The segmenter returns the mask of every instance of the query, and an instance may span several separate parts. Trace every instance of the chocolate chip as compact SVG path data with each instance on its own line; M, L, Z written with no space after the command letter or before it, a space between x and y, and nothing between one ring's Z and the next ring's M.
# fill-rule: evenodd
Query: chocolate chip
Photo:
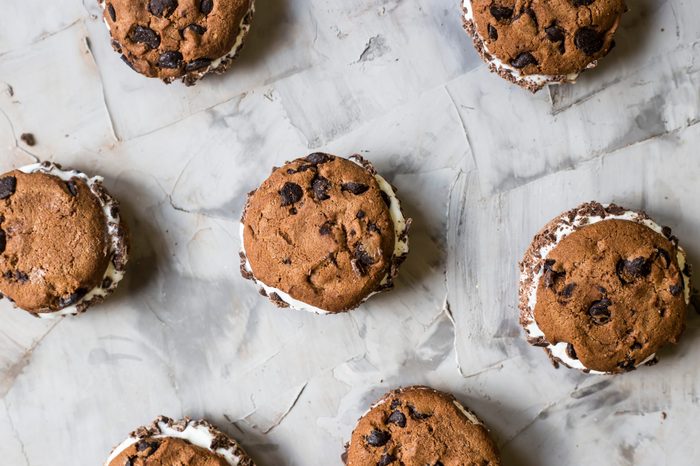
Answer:
M577 7L584 6L586 6L591 4L596 0L572 0L572 4Z
M550 259L546 259L544 263L544 274L543 272L544 285L548 288L552 288L558 280L566 276L565 272L559 272L554 270L555 261Z
M395 410L388 417L385 424L394 424L402 428L406 427L406 417L401 411Z
M630 261L622 259L619 260L616 265L616 274L623 284L628 284L639 278L645 277L651 273L651 261L650 261L643 257L639 257Z
M662 228L662 234L667 238L671 238L672 236L672 230L670 227L666 226L665 226L663 227Z
M149 12L155 16L162 17L166 17L171 15L176 9L178 4L176 0L150 0L148 7Z
M630 358L627 359L617 364L618 367L626 372L628 372L632 371L636 369L636 363L634 359Z
M536 29L538 29L538 22L537 17L535 11L530 8L526 8L525 12L531 19Z
M327 154L323 153L314 153L309 155L304 159L314 164L322 164L327 162L331 160L331 156Z
M437 461L434 466L444 466L444 465L441 461Z
M311 185L312 190L314 194L315 199L321 201L331 199L327 192L331 188L331 184L329 180L317 174L312 180Z
M498 39L498 33L497 29L490 24L487 27L488 35L490 39L495 41L496 40Z
M28 146L32 147L36 144L36 140L35 136L31 133L25 133L21 134L20 139Z
M400 405L401 404L399 400L397 399L393 399L390 405L390 409L394 410L398 408Z
M88 290L83 288L79 288L73 293L67 296L61 297L58 302L59 307L63 308L75 304L86 295Z
M182 65L183 57L181 53L176 51L167 51L160 55L159 60L158 58L157 66L162 68L177 69Z
M514 67L518 69L524 68L529 65L537 65L538 63L535 57L529 52L522 52L512 60L511 60L510 64Z
M433 415L432 414L422 413L416 410L414 406L409 404L408 407L409 414L412 419L417 420L424 420L429 418Z
M124 465L125 466L135 466L135 457L128 457L125 462Z
M203 14L208 15L213 9L213 0L200 0L199 8L200 10Z
M206 28L200 25L194 23L189 25L181 31L181 35L184 39L184 31L187 30L191 30L197 34L199 35L203 35L207 30Z
M29 276L25 273L21 271L17 271L13 272L11 271L7 271L2 275L8 280L12 280L21 283L27 283L29 280Z
M6 247L6 233L2 230L0 228L0 254L4 252Z
M139 25L136 25L132 31L129 37L133 42L138 43L142 43L153 49L157 48L160 44L161 40L157 33L151 29L147 27Z
M211 63L211 59L207 58L199 58L189 62L185 66L185 71L190 72L202 69L208 67Z
M386 453L381 456L379 461L376 466L387 466L395 462L397 458L393 455L388 453Z
M604 297L603 299L593 302L589 308L588 313L592 319L594 324L598 325L602 325L606 324L610 321L611 317L611 313L608 307L612 304L610 300Z
M78 190L76 184L72 180L66 182L66 185L69 192L73 197L76 197L78 194Z
M374 232L380 234L381 234L381 230L379 228L376 224L372 222L368 222L368 224L367 228L369 232Z
M576 32L574 39L574 43L578 49L582 51L587 55L593 55L601 50L604 44L604 36L594 29L589 27L583 27Z
M553 42L559 42L565 40L565 33L563 29L554 23L553 24L545 28L545 32L549 40Z
M566 298L570 298L572 296L573 292L576 287L576 283L569 283L563 288L559 294L561 296Z
M643 345L640 343L636 341L629 347L633 350L637 350L642 349Z
M502 6L494 5L490 5L490 11L491 15L496 19L500 21L510 19L513 14L513 8Z
M362 276L366 275L369 267L375 263L375 261L365 250L362 244L358 244L355 249L353 254L354 258L351 263L355 272Z
M0 179L0 200L6 199L15 193L16 187L16 178L13 176L8 176Z
M356 215L357 220L358 219L361 219L365 217L366 214L365 213L363 210L359 210Z
M137 452L146 452L145 455L150 456L154 454L158 449L161 442L155 441L140 440L136 445Z
M290 182L286 182L283 186L279 193L282 199L282 206L286 206L291 205L301 200L303 196L303 190L298 184Z
M391 436L389 432L376 429L373 429L371 433L367 436L365 438L367 442L370 446L376 447L380 447L385 445L390 440Z
M321 226L319 231L321 235L330 235L332 231L333 223L329 221L327 222L326 222Z
M116 21L116 12L114 6L110 3L108 3L107 6L107 10L110 17L113 22Z
M391 199L387 193L383 191L380 191L380 194L385 203L388 207L391 207Z
M669 292L674 296L676 296L680 295L683 290L683 286L680 284L674 284L669 288Z
M566 354L572 359L577 360L578 358L574 347L572 344L568 343L566 349Z
M355 195L359 195L365 193L369 188L369 186L361 183L350 182L341 184L341 191L348 191Z
M292 215L296 215L298 212L298 210L294 207L293 207L289 209L289 213Z
M109 277L105 277L102 282L101 287L103 289L108 289L112 286L113 282L113 280Z

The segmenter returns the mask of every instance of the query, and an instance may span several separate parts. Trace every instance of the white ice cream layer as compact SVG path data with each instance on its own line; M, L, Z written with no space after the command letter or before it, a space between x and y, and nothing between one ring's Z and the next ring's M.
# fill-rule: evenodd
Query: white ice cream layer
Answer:
M625 220L644 225L659 234L663 235L663 228L652 220L645 218L635 211L626 211L619 215L606 214L605 218L598 216L585 216L577 215L572 222L568 223L561 222L555 232L555 239L542 247L539 251L540 259L537 263L542 265L548 255L564 238L583 226L597 223L606 220ZM528 308L530 320L525 329L530 338L546 337L534 318L534 312L537 301L537 292L540 281L544 273L544 267L540 266L539 271L525 270L521 276L521 281L526 280L531 274L532 278L528 292ZM557 358L570 367L582 370L589 370L582 364L580 360L571 358L566 352L568 342L560 342L556 345L550 344L546 348ZM684 292L686 304L689 304L691 291L690 276L685 274L686 252L678 245L677 260L684 279ZM641 366L655 358L655 353L635 366ZM591 374L604 374L604 372L590 370ZM604 209L610 205L603 205Z
M185 429L181 431L170 426L164 422L157 422L161 433L148 438L175 438L185 440L196 446L218 454L226 460L230 466L238 466L241 460L231 449L220 448L216 450L211 449L212 442L215 440L215 435L207 425L197 425L194 421L190 421ZM114 449L104 466L110 466L110 463L122 452L142 439L143 438L130 437Z
M528 75L524 74L518 69L506 63L501 60L488 50L485 40L479 35L474 18L472 4L472 0L464 0L463 5L465 12L464 16L465 20L473 22L475 27L475 33L480 37L484 51L492 57L489 63L495 67L497 71L505 70L511 74L519 81L531 83L539 87L549 84L555 84L563 81L568 82L575 82L580 73L573 73L566 75L548 75L538 74ZM592 68L596 66L596 62L592 62L587 68Z
M97 297L105 297L113 291L124 277L125 273L116 269L113 260L114 254L123 249L121 244L123 239L120 230L121 221L118 209L112 209L115 205L113 199L104 199L97 187L102 185L103 178L99 176L91 178L85 174L76 170L67 171L60 168L53 163L43 162L22 167L17 170L28 174L40 172L57 177L66 182L76 178L85 182L100 204L104 214L107 228L107 233L110 238L108 254L110 258L108 266L100 283L74 304L54 312L41 312L36 314L42 318L51 319L69 315L75 315L79 313L78 307L84 303L88 303ZM107 278L110 285L106 288L101 287Z
M400 203L391 185L380 174L373 174L381 190L385 193L390 201L389 209L391 218L394 225L395 237L394 253L392 259L407 254L409 250L408 237L405 233L406 227L406 220L401 210ZM245 267L247 271L253 276L253 281L269 295L275 293L286 303L292 308L298 310L306 311L318 314L332 314L330 312L293 298L287 293L274 287L269 286L260 281L255 278L251 265L247 258L244 242L245 225L241 222L239 230L241 243L241 251L246 258ZM391 277L389 271L380 284L380 286L388 283ZM381 291L376 291L369 294L362 302L379 293ZM353 159L349 159L360 166L363 164Z

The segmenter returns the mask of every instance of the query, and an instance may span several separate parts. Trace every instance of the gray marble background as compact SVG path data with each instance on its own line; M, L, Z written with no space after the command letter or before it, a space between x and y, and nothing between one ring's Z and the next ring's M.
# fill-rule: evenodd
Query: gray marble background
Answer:
M697 428L700 369L694 353L700 349L700 316L690 310L686 335L677 347L662 352L661 364L618 377L589 376L566 369L554 370L541 350L527 346L517 322L517 263L535 231L555 214L586 200L613 201L644 210L676 231L695 263L700 262L700 123L700 13L694 0L631 0L612 55L573 86L553 87L534 96L487 73L462 30L458 0L260 0L252 33L233 71L190 88L151 81L131 72L112 51L95 0L0 0L0 171L43 159L106 176L106 185L122 201L135 243L128 277L110 301L80 317L51 322L35 319L0 301L0 464L12 466L99 465L129 431L159 415L206 417L241 441L261 466L340 464L340 454L358 416L386 390L404 384L427 384L453 392L489 424L508 465L691 465L700 455ZM238 275L238 221L246 192L265 178L271 166L317 149L344 155L362 151L400 190L406 212L413 217L412 251L394 289L347 315L325 317L275 309ZM23 132L34 132L39 144L29 148L18 139Z

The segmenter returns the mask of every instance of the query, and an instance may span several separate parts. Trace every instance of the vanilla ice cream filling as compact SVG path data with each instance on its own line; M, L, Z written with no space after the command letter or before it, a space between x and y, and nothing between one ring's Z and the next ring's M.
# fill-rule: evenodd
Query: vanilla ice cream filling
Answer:
M160 421L157 424L160 434L146 437L130 437L115 448L110 456L107 460L104 466L110 466L110 463L125 450L144 438L175 438L184 440L198 447L205 449L223 457L230 466L238 466L241 460L241 458L235 454L234 448L219 448L215 450L210 447L217 436L217 432L213 432L211 427L203 424L197 424L193 421L189 421L184 430L179 430L174 428L166 422Z
M581 73L572 73L565 75L549 75L539 74L527 75L523 73L518 69L506 63L501 60L488 50L485 40L481 36L476 28L471 0L464 0L463 5L465 13L464 16L465 20L473 23L475 28L475 34L479 35L484 52L488 53L491 58L489 64L493 65L497 71L505 71L512 75L518 80L528 82L540 87L550 83L555 83L563 81L570 82L574 82ZM592 68L596 66L596 62L592 62L587 68Z
M384 178L380 175L375 173L373 176L377 182L380 190L386 194L389 201L389 211L394 227L395 238L394 249L392 259L406 255L409 250L408 236L406 234L407 223L400 206L400 202L391 184ZM268 296L275 294L292 308L299 310L306 311L318 314L332 314L330 312L293 298L287 293L274 287L267 285L255 277L250 263L246 254L244 242L245 225L241 222L239 230L241 245L241 251L245 259L245 268L253 277L254 282L265 291ZM391 270L383 279L380 284L380 287L388 284L391 279ZM362 302L379 293L381 291L374 291L364 298ZM351 159L355 163L362 166L361 162Z
M66 171L52 163L44 162L21 167L19 171L29 174L40 172L57 177L66 182L77 178L86 183L98 201L105 217L109 242L109 249L108 253L110 260L100 284L90 290L77 302L58 311L52 312L40 312L36 314L40 317L50 319L70 315L75 315L79 313L81 304L88 304L94 299L98 297L104 298L114 291L120 281L124 278L125 272L117 269L114 264L114 255L123 249L123 236L120 232L121 222L119 211L116 207L116 202L110 197L103 199L105 193L100 189L104 180L101 176L89 177L83 173L76 170ZM109 286L102 288L106 282Z
M659 234L663 235L663 228L658 224L634 211L625 211L624 213L615 215L607 213L605 217L595 216L576 215L573 221L569 223L561 222L555 232L555 239L540 248L538 264L542 264L549 254L563 239L583 226L594 224L606 220L625 220L644 225ZM545 338L545 334L537 324L534 317L534 312L537 301L537 290L544 273L544 267L540 266L539 271L535 272L531 269L524 271L521 277L521 281L525 281L528 277L532 277L528 291L528 302L527 302L529 321L525 328L530 338ZM556 344L550 344L546 347L552 355L570 367L582 370L588 370L594 374L604 374L604 372L591 370L584 366L581 361L570 357L567 352L568 342L560 342ZM690 304L691 289L690 276L685 273L686 253L679 245L677 251L677 260L684 279L684 296L686 304ZM641 366L654 359L657 354L653 354L644 360L638 363L635 367ZM607 209L608 205L602 205Z
M242 47L245 39L251 27L251 19L255 12L255 1L251 0L250 7L239 23L239 33L230 51L218 58L211 61L211 62L206 68L193 72L201 78L209 72L214 71L226 60L234 59ZM107 19L103 16L103 21L109 31L111 32L111 28ZM98 1L104 11L106 8L106 2L103 0Z

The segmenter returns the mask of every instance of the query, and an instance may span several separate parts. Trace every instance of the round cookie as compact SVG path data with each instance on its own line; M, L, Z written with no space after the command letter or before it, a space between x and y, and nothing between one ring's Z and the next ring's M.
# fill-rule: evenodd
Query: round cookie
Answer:
M204 420L194 421L188 418L177 421L160 415L150 426L142 427L131 433L127 439L114 449L104 466L166 466L177 465L200 466L254 466L253 462L235 440L223 433Z
M471 36L478 52L491 70L505 79L535 92L549 83L574 82L581 72L592 67L614 47L614 36L622 15L627 9L624 0L462 0L464 27Z
M520 320L532 345L544 347L557 368L559 363L591 373L618 373L632 370L643 364L651 365L657 362L656 353L664 345L677 342L684 329L687 306L690 300L690 268L686 262L686 254L669 228L659 226L644 213L628 210L613 204L605 206L591 201L563 214L553 220L536 235L521 264L520 295Z
M387 394L360 419L347 446L346 466L426 466L447 466L480 465L499 466L501 462L497 448L484 425L475 415L460 404L453 396L427 387L416 386L396 390Z
M0 292L18 307L40 317L57 317L83 312L90 306L98 303L114 291L124 275L128 258L128 241L126 229L121 219L118 202L108 194L103 186L101 177L90 178L81 172L64 170L57 164L45 162L28 166L0 175Z
M241 270L244 277L254 280L268 297L279 306L311 311L317 313L333 313L354 309L373 294L391 288L399 267L408 253L408 230L411 220L404 218L394 188L378 174L370 163L356 154L350 160L323 153L315 153L276 168L257 190L250 193L241 221Z
M104 9L103 18L111 34L113 47L131 68L148 77L158 78L168 83L180 78L186 85L192 85L208 73L223 73L228 69L242 47L246 36L250 29L254 10L254 0L97 0Z

